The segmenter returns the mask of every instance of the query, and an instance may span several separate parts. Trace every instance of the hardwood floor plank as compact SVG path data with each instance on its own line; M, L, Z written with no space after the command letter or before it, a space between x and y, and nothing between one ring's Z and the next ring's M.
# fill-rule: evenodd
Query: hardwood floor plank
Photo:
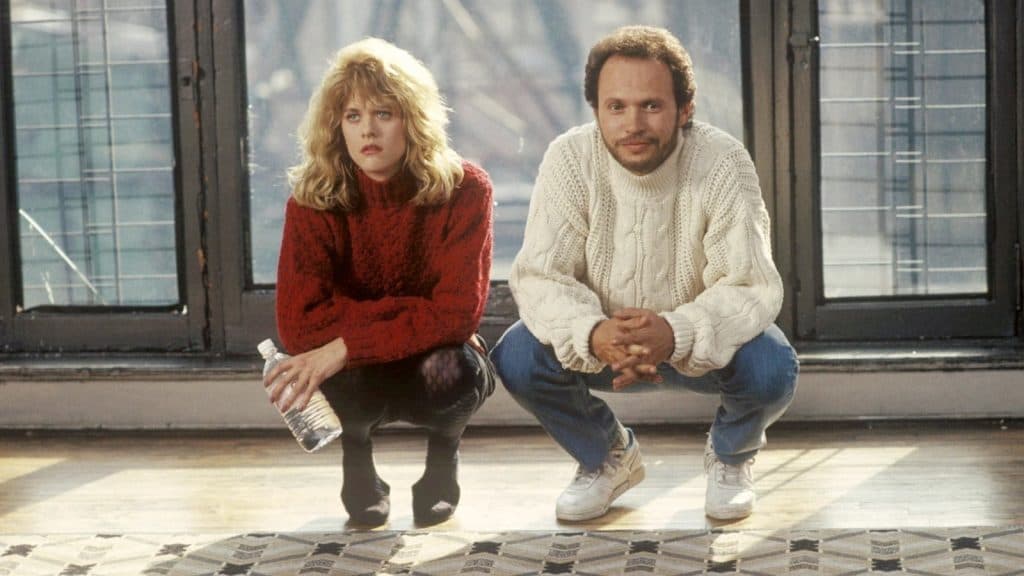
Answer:
M463 498L455 517L434 529L479 531L585 529L742 529L939 527L1024 524L1024 426L1016 422L936 422L781 425L770 431L770 444L758 457L754 469L760 500L757 512L746 520L730 523L712 521L703 516L704 480L702 469L703 430L694 426L637 428L647 469L647 480L621 497L606 517L582 524L560 524L554 517L554 501L573 475L574 463L538 428L469 429L463 443L460 476ZM221 434L46 434L0 436L0 533L134 532L239 533L256 531L345 530L346 516L338 497L341 484L340 443L312 455L305 454L286 435L225 432ZM413 529L410 488L422 472L425 440L417 430L387 430L375 439L377 465L382 477L392 485L392 514L386 529Z

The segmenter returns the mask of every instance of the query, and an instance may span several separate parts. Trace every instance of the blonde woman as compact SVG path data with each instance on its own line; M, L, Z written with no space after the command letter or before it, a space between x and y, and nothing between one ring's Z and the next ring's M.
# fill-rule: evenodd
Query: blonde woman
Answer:
M443 521L453 513L461 495L457 481L458 446L467 421L494 389L495 375L476 333L487 298L492 250L492 187L485 171L460 157L446 144L447 111L430 72L409 53L383 40L370 38L342 48L312 98L300 134L302 161L289 172L294 194L288 200L277 278L277 322L280 339L293 356L266 376L268 385L286 372L295 392L285 396L283 384L271 389L271 401L304 407L314 389L321 389L343 422L343 504L354 523L375 526L387 521L390 487L375 471L370 435L381 425L401 419L428 429L426 471L412 487L414 520L423 526Z

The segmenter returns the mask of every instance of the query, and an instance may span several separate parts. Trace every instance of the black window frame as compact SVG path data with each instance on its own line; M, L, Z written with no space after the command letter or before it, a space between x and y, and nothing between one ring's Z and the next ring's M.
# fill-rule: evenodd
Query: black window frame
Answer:
M207 350L207 293L204 288L203 203L204 197L201 174L199 125L195 121L198 106L194 24L194 5L170 0L167 7L170 64L169 71L174 125L177 253L180 303L164 307L94 307L76 306L35 308L24 311L18 309L18 298L21 288L19 257L17 194L13 108L13 80L7 71L11 71L11 15L9 2L0 2L0 90L0 217L5 226L0 236L0 271L6 280L0 280L0 349L9 352L170 352L194 352Z
M249 277L246 89L242 3L235 0L168 0L174 92L182 306L171 310L117 308L16 311L16 296L20 285L14 154L9 0L0 0L0 222L0 351L11 353L72 352L180 353L191 356L252 355L259 340L276 335L273 286L246 284ZM942 299L892 302L821 303L815 236L817 223L805 215L815 212L816 119L799 111L814 103L814 79L801 60L813 57L815 0L739 0L746 143L757 167L772 226L774 256L787 291L777 323L799 345L836 341L857 343L881 339L917 342L926 337L965 341L984 336L1019 343L1021 319L1020 247L1024 234L1020 220L1024 210L1024 145L1024 105L1017 101L1024 49L1017 18L1024 10L1024 0L987 0L994 103L990 101L990 140L997 141L993 181L999 192L995 211L1000 242L1011 247L1009 256L992 252L993 287L1000 307L977 331L977 303ZM519 317L506 281L494 281L480 332L492 343ZM952 321L947 317L952 302L963 310Z
M792 238L788 244L794 253L788 265L787 295L790 329L798 341L819 342L919 341L961 339L1013 338L1019 335L1021 289L1019 271L1021 229L1017 204L1021 201L1017 178L1020 160L1017 138L1019 118L1016 81L1020 43L1015 25L1018 12L1012 0L987 0L986 5L986 33L988 88L987 117L988 130L989 250L988 264L990 292L988 296L915 297L827 300L823 297L819 197L817 58L817 0L792 0L787 59L791 80L788 90L792 163Z
M212 0L212 29L218 31L214 43L214 67L218 94L216 108L218 141L231 143L237 150L227 149L228 156L220 156L218 164L218 201L222 206L235 207L228 212L220 211L221 233L226 236L220 261L223 287L225 344L228 353L244 353L253 349L260 340L276 333L274 317L275 292L272 286L248 284L250 260L247 231L249 209L246 161L248 155L245 110L247 106L244 43L244 3L229 0ZM769 51L764 49L771 40L772 4L753 0L738 0L740 8L742 65L746 139L762 177L772 173L771 106ZM518 319L518 313L506 280L491 280L488 302L478 331L489 343L494 344L507 327Z

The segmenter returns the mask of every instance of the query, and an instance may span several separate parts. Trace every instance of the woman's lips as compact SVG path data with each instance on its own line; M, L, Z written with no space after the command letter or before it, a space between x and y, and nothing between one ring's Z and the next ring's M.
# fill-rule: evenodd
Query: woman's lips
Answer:
M361 153L365 155L371 155L381 152L381 147L374 145L368 145L361 148Z

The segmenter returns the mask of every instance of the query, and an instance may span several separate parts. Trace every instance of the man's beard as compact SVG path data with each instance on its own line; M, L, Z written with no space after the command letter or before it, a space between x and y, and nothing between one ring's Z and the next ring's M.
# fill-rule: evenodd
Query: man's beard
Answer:
M678 141L679 129L674 129L668 142L663 145L658 138L645 135L622 138L613 144L609 143L606 136L602 133L602 139L607 149L619 164L631 172L638 175L645 175L655 170L665 161L675 148ZM641 141L653 146L653 154L649 158L637 161L628 161L620 155L617 147L631 141Z

